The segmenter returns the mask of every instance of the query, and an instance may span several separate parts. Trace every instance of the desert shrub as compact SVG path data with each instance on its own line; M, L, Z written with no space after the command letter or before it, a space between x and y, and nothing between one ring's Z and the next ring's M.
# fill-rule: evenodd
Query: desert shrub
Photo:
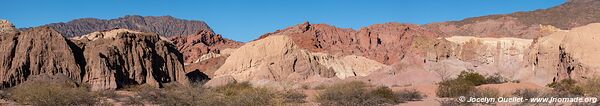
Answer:
M498 89L486 87L482 88L478 88L474 89L471 91L470 91L468 95L465 96L468 97L472 97L483 98L481 97L495 98L500 97L500 91L499 93Z
M286 91L284 92L274 91L267 88L258 88L252 87L252 85L246 82L229 84L226 85L212 88L194 87L188 87L178 86L166 87L162 89L159 89L147 86L128 87L128 89L139 93L134 97L130 98L132 101L131 105L137 105L144 102L136 102L137 100L144 101L156 104L171 106L172 105L190 105L213 106L244 106L248 105L253 106L278 105L282 105L294 103L303 103L306 95L295 91Z
M488 76L485 78L485 84L497 84L504 83L508 82L508 79L504 77L499 74L496 74Z
M85 87L80 87L58 83L42 81L34 81L32 82L24 83L20 85L10 89L10 99L14 100L17 102L22 104L37 105L62 106L67 105L92 105L96 102L96 98L91 95Z
M403 102L405 101L401 101L398 97L392 90L387 87L383 86L379 86L381 87L377 87L377 88L370 91L369 91L367 95L371 95L376 97L377 98L381 98L380 100L385 103L398 103Z
M409 89L411 90L403 90L396 93L397 99L399 99L399 101L418 101L422 100L425 96L425 95L418 91L414 89Z
M253 87L247 82L243 82L241 83L229 84L222 86L213 88L206 91L205 94L209 94L216 95L218 99L212 99L215 100L220 100L218 101L207 101L206 103L214 104L239 106L242 105L262 106L267 105L272 105L279 104L278 100L285 100L280 92L274 91L270 89L266 88L257 88ZM218 102L222 100L224 102ZM299 95L294 95L297 96Z
M519 89L515 90L512 94L514 96L519 97L523 97L524 99L528 99L536 97L538 97L542 96L542 92L540 90L532 89Z
M496 74L486 77L475 72L472 72L464 71L459 74L457 78L444 80L443 81L438 83L438 88L436 94L439 97L455 97L469 95L469 93L474 91L475 86L478 86L484 84L496 84L503 83L507 82L507 79L503 77L498 74Z
M115 92L114 90L99 90L101 91L96 91L92 92L92 95L95 97L101 97L112 98L116 98L118 96Z
M365 89L366 84L362 82L355 81L353 82L337 83L330 86L326 88L320 92L317 98L317 102L321 103L321 105L330 106L354 106L375 105L379 105L394 104L401 103L408 100L417 100L421 98L420 93L415 91L398 93L394 92L387 87L377 87L371 90ZM420 95L416 97L414 94Z
M435 100L439 103L440 103L440 106L470 106L474 105L470 103L460 102L456 99L450 98L447 98L443 99L439 99Z
M288 90L290 91L285 91L285 92L280 95L282 95L284 100L282 101L285 103L303 103L307 101L303 100L307 97L305 94L294 90Z
M365 84L361 82L347 82L345 83L337 83L332 85L328 87L324 87L322 92L318 95L317 99L321 104L322 105L342 105L349 106L364 105L368 105L364 103L367 99L365 89L364 90Z
M549 87L553 88L554 94L552 95L562 97L578 96L582 96L584 93L583 88L576 84L577 83L575 80L571 79L564 79L558 82L554 82L547 85Z
M169 106L173 106L190 105L194 105L199 104L195 102L201 98L205 98L206 97L201 97L202 89L196 88L187 88L183 87L178 89L173 89L165 90L162 92L158 93L159 96L156 101L159 104Z
M456 79L457 80L463 80L468 82L476 86L483 85L481 84L486 84L487 80L486 79L483 75L481 75L478 73L474 72L462 71L458 76Z
M588 79L583 83L581 87L583 88L584 92L586 95L587 96L600 96L600 77L595 77Z
M267 89L263 88L256 88L252 89L244 89L236 93L234 93L230 95L225 96L228 105L240 106L243 105L262 106L264 106L269 105L274 103L275 94Z
M451 79L453 80L448 80L438 83L438 88L436 92L436 95L439 97L455 97L464 96L466 95L475 88L473 83L469 81L465 80L457 79Z

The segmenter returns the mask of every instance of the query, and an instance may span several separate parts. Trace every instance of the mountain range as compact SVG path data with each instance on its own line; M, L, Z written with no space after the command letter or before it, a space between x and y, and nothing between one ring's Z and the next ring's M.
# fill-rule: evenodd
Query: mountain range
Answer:
M61 75L82 84L89 84L92 90L121 89L126 86L146 84L159 88L170 82L183 85L206 81L206 86L217 86L237 82L248 82L258 86L271 86L284 87L290 84L295 88L302 85L317 86L338 81L351 80L367 82L371 84L388 86L421 85L433 85L447 77L455 76L466 70L489 75L500 75L511 80L517 80L521 83L540 87L564 79L581 80L599 75L600 63L597 55L600 48L596 35L600 26L600 0L570 0L564 4L551 8L532 11L469 18L458 21L440 22L420 25L391 22L367 26L356 30L324 24L302 23L286 28L267 33L250 42L240 42L225 38L214 32L204 21L184 20L168 16L127 16L109 20L89 18L78 19L64 23L55 23L29 28L17 29L7 20L0 21L0 80L3 87L12 87L29 80L32 76L45 75Z

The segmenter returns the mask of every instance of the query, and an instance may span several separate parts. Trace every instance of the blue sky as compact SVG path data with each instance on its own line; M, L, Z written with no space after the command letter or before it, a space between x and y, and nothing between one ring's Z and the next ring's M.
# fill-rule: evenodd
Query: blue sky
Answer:
M0 4L0 8L4 11L0 12L0 19L8 19L18 27L29 27L58 22L65 22L79 18L90 18L110 19L128 15L157 16L168 15L183 19L194 20L201 20L207 22L214 31L223 35L224 37L239 41L247 41L252 40L263 34L305 22L330 24L338 27L358 29L373 24L391 22L422 24L455 20L460 20L464 18L494 14L503 14L518 11L528 11L547 8L564 3L565 0L286 0L7 0Z

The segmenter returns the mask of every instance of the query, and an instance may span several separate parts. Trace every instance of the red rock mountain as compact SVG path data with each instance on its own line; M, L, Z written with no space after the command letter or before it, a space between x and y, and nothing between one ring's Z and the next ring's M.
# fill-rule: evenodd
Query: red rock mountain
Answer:
M586 25L590 23L595 23L600 22L600 0L569 0L569 1L561 5L555 7L526 12L516 12L511 14L491 15L469 18L459 21L455 21L435 23L425 25L427 28L441 32L442 32L449 36L455 35L462 36L471 36L494 37L507 37L530 38L536 38L545 35L549 35L546 33L540 32L541 26L549 25L565 30L580 26Z
M289 35L301 48L309 50L313 52L325 52L333 54L338 54L347 55L351 54L363 56L385 64L391 64L405 57L410 51L414 37L421 37L434 38L438 35L417 25L411 24L389 23L372 25L361 29L357 31L351 29L337 28L336 27L324 24L311 24L307 22L295 26L263 35L259 39L272 35Z
M185 36L174 36L169 39L176 45L178 50L183 53L184 61L186 63L194 63L199 62L200 57L206 54L210 53L214 53L219 54L221 50L228 48L235 48L239 47L243 43L224 38L220 35L213 32L209 30L201 30L196 33Z
M88 18L77 19L69 22L63 23L55 23L44 25L50 27L54 29L66 37L70 37L79 36L97 31L106 30L117 28L136 30L144 32L149 32L156 33L163 36L169 36L190 35L195 33L201 30L207 30L213 32L208 25L204 21L186 20L179 19L169 16L144 16L130 15L114 19L106 20L102 19Z

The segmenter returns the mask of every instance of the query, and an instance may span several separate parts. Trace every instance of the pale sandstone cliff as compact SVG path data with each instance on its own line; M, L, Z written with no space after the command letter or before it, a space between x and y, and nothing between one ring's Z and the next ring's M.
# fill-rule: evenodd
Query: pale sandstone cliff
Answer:
M306 50L299 48L288 35L273 35L268 37L248 43L233 51L222 66L215 72L215 77L225 77L232 76L236 81L265 82L263 81L302 82L314 77L323 78L331 78L333 77L343 79L353 76L364 76L368 75L375 70L385 66L385 65L376 61L368 59L364 57L351 55L345 56L339 56L322 53L312 53Z

